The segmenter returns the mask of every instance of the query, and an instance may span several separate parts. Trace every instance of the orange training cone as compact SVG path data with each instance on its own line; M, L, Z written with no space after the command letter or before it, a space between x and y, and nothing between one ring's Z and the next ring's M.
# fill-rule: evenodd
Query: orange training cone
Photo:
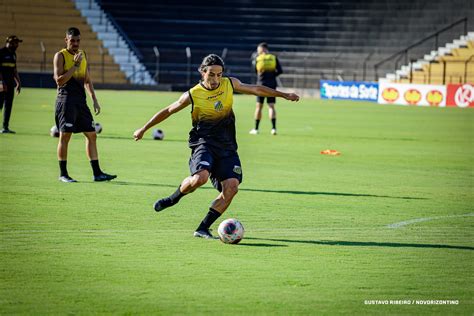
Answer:
M337 156L342 154L338 151L336 150L326 149L328 150L324 150L320 152L321 154L326 155Z

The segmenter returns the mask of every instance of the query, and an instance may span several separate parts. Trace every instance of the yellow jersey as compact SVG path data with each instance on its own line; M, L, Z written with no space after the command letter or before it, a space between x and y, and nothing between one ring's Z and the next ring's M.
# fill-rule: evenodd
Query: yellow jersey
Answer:
M267 54L261 54L257 56L256 61L256 69L257 73L268 72L275 72L277 65L277 60L275 55L270 54L266 53Z
M75 69L73 76L62 86L58 88L60 94L65 95L67 94L69 99L81 98L81 100L86 98L85 90L84 85L87 69L87 58L86 53L82 50L78 50L78 52L82 53L82 60L79 68ZM74 54L71 53L65 48L58 52L63 55L64 61L64 71L66 72L74 66Z
M83 57L79 68L74 72L73 77L74 78L79 81L84 82L86 74L87 66L87 58L85 52L82 50L78 50L78 53L81 53ZM64 69L66 73L70 68L74 67L74 57L75 55L70 53L66 48L65 48L60 51L62 54L64 58Z
M193 128L190 133L189 142L190 148L201 144L209 144L221 148L233 150L237 149L235 134L235 117L232 109L233 103L233 87L231 79L226 77L221 77L219 86L215 89L211 90L206 88L201 82L189 90L189 94L192 105L191 115Z
M262 53L257 56L255 60L255 70L257 73L257 83L275 89L277 85L276 77L283 73L283 71L278 59L275 55L267 53Z

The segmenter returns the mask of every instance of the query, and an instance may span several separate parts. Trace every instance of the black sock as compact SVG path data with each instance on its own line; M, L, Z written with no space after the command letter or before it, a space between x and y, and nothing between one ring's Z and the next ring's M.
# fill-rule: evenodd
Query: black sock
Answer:
M275 129L276 129L276 118L272 118L274 119L271 119L272 124L272 128Z
M255 120L255 129L258 130L259 128L260 120L256 119L258 120Z
M91 160L90 163L93 170L94 177L95 176L97 176L103 173L99 166L99 161L97 160Z
M67 160L59 160L60 174L60 176L64 176L68 177L69 175L68 176L67 165Z
M179 202L179 201L185 194L180 191L180 185L177 190L172 194L169 197L169 198L173 205Z
M209 211L202 221L197 229L197 231L205 229L209 229L209 228L221 215L222 214L212 208L209 208Z
M185 194L180 191L180 185L177 190L172 194L171 195L156 202L156 203L160 203L159 204L162 209L165 208L172 206L178 203L179 201ZM156 206L155 209L156 211Z

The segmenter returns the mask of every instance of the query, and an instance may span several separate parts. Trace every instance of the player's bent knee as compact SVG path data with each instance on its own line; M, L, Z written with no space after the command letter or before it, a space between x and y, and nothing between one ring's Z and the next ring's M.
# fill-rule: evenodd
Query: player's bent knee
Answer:
M198 187L203 185L207 183L209 177L209 173L207 172L201 172L192 176L191 183L192 187Z
M232 179L225 181L223 184L223 189L224 195L228 197L232 197L235 196L238 192L239 181L236 179Z

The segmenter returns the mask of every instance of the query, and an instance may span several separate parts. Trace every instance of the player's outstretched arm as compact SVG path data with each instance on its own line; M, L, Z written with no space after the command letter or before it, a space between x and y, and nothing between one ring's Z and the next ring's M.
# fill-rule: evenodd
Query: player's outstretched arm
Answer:
M180 111L192 103L188 92L184 92L178 100L156 113L142 128L136 130L133 135L136 142L141 139L146 131L157 124L163 121L173 114Z
M299 96L293 93L286 93L270 88L264 86L258 85L245 84L241 82L236 78L231 78L233 86L235 91L240 93L247 94L252 94L257 96L268 97L280 97L292 101L299 101Z

